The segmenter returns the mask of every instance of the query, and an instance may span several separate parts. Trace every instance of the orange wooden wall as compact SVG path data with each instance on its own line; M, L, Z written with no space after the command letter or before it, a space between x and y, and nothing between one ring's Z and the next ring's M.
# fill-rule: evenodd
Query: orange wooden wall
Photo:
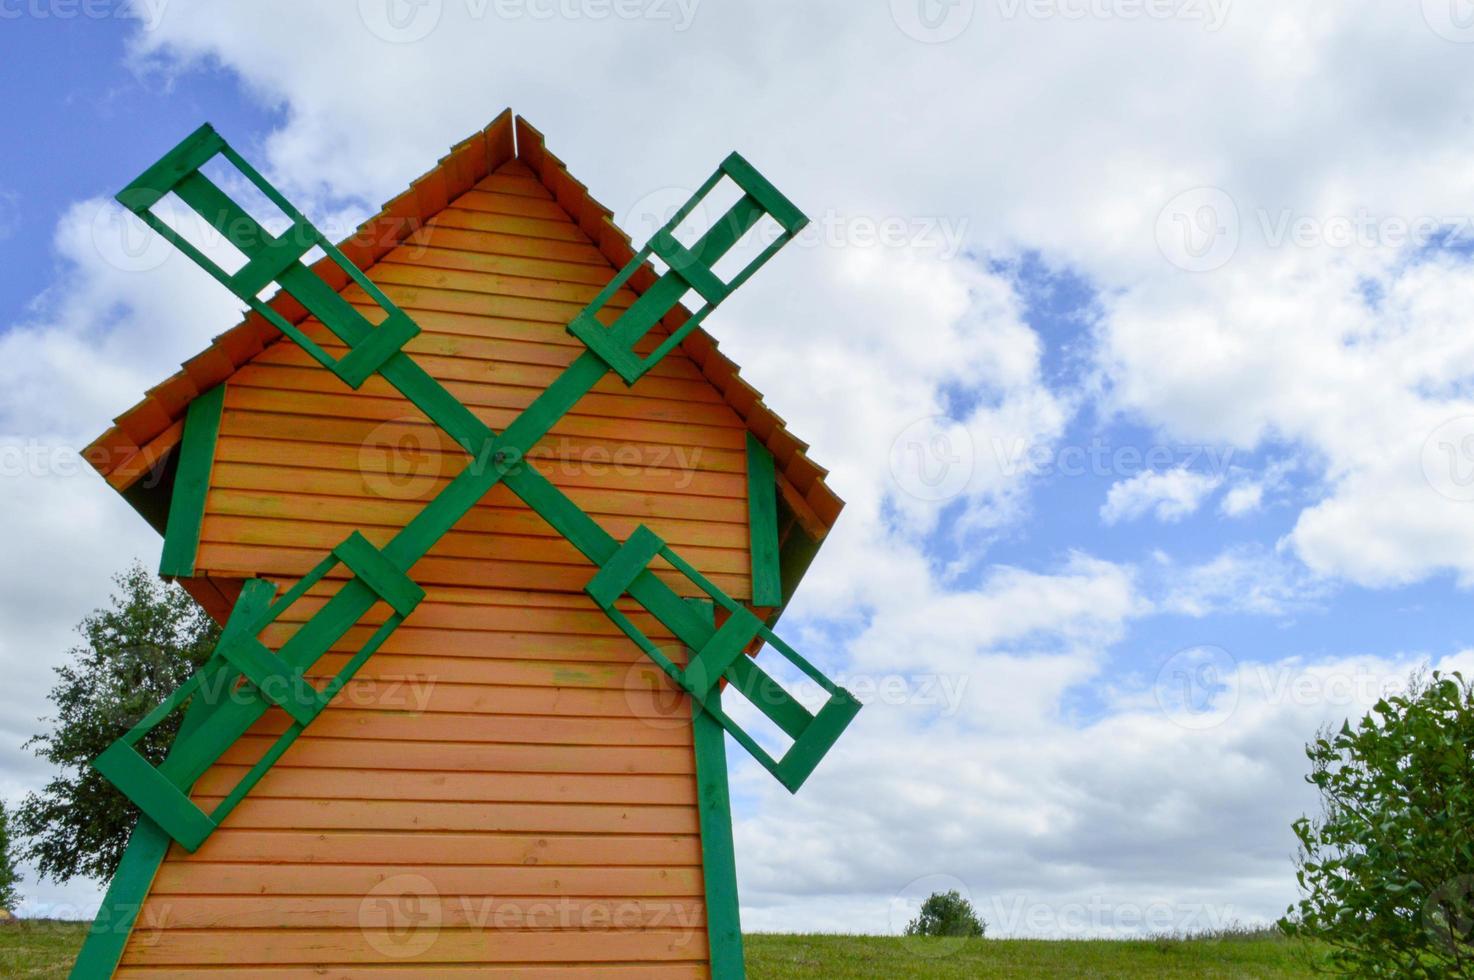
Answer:
M121 976L335 976L478 972L484 975L659 978L707 976L701 859L689 707L580 591L594 568L503 487L498 487L411 571L429 596L194 856L174 847L160 870L119 967ZM410 519L466 459L380 378L352 393L287 340L269 348L230 378L197 562L199 574L228 579L262 575L290 584L354 529L381 544ZM493 428L504 428L583 348L562 327L615 271L526 167L515 160L482 181L367 272L425 331L406 349ZM645 522L735 599L750 597L744 425L694 364L677 351L631 390L611 374L553 429L533 458L542 472L618 538ZM286 725L274 709L198 783L194 796L208 810ZM322 585L264 635L273 647L331 591ZM317 666L324 675L336 670L380 619L370 617ZM634 616L652 637L663 635L651 617ZM686 595L696 590L673 574L668 580Z

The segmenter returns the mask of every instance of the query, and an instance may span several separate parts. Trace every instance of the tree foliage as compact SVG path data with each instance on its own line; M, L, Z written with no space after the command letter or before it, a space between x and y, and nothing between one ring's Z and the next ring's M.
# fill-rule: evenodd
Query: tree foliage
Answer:
M1431 680L1415 677L1406 694L1380 701L1363 721L1324 733L1306 747L1313 767L1307 780L1320 791L1324 813L1317 819L1303 818L1293 825L1300 844L1297 876L1304 896L1280 924L1290 933L1316 938L1331 945L1330 966L1358 976L1474 978L1474 687L1458 675L1433 674Z
M216 625L180 587L164 583L137 562L114 580L117 588L108 606L86 616L76 628L86 642L70 650L68 662L55 669L59 680L50 693L56 716L40 719L51 727L24 744L60 770L39 793L28 794L17 813L18 830L28 839L26 852L43 876L61 882L76 876L107 880L115 871L138 813L135 807L88 763L178 687L209 654L219 633ZM154 764L160 763L178 727L178 713L138 742L137 749Z
M917 917L909 922L905 929L905 936L920 936L966 938L978 938L984 935L986 926L978 916L970 902L954 889L945 893L940 892L934 893L925 900Z
M10 813L4 803L0 801L0 912L12 912L19 904L21 897L18 890L18 885L21 879L15 866L16 856L10 828Z

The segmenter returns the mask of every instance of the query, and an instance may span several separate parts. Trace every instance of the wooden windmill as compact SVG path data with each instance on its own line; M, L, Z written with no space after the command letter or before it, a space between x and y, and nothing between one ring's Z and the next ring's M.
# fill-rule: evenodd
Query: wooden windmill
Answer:
M860 707L770 630L842 505L792 436L698 325L806 223L800 211L736 153L638 253L527 123L508 112L454 150L349 239L334 246L208 125L191 135L119 194L118 199L250 307L244 320L128 412L87 453L99 470L164 536L162 568L225 625L219 645L198 672L93 763L143 812L73 975L333 976L471 972L497 976L739 977L743 974L723 731L796 792ZM195 212L243 257L229 272L163 221L156 207L170 194ZM288 219L274 234L201 169L224 159ZM721 184L736 184L738 200L694 241L678 241L677 226ZM827 692L810 711L759 665L777 655ZM745 267L725 280L712 267L761 221L777 232ZM146 758L144 736L177 712L183 719L167 758ZM779 740L756 737L728 711L739 695L771 722ZM377 443L407 440L421 455L408 477ZM694 313L679 302L691 290L701 299Z

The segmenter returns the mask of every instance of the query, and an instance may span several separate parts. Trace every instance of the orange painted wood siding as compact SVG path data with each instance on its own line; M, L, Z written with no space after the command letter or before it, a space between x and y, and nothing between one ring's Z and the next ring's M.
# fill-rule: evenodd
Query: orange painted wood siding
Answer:
M485 976L689 978L708 976L701 855L689 707L581 591L594 568L506 489L498 486L411 570L429 596L195 855L173 848L153 884L119 971L123 976L386 976L472 972ZM354 529L383 544L463 466L466 458L380 378L353 393L285 340L267 349L230 378L196 566L202 576L296 579ZM367 272L425 331L407 346L418 362L494 428L504 428L583 348L562 326L615 272L526 167L513 161L477 185ZM618 538L645 522L734 598L750 596L743 422L679 351L631 390L610 374L531 454L535 466ZM207 809L222 797L288 723L273 709L198 782L193 797ZM275 647L337 587L321 583L263 635ZM385 615L381 605L316 666L321 677L335 672ZM631 605L632 618L681 660L658 623ZM341 347L309 322L308 332L330 349ZM688 596L696 589L670 572L667 581Z

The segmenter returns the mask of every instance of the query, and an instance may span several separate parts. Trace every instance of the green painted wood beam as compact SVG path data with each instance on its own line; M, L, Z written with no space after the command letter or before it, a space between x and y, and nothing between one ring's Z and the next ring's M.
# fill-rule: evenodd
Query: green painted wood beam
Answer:
M777 518L777 490L775 466L772 454L750 431L747 435L747 451L748 501L752 590L752 605L758 607L778 607L783 603L782 584L779 555L779 540Z
M111 976L120 961L138 914L171 842L169 835L149 817L141 814L70 975L75 980L100 980ZM221 637L235 636L268 605L276 587L262 579L247 580ZM190 699L168 758L172 758L199 730L210 715L219 709L220 702L211 703L205 696ZM175 786L186 792L193 783L176 782Z
M711 970L714 980L745 980L745 961L740 920L739 896L736 876L730 797L723 727L692 698L693 738L695 754L707 929ZM714 625L714 605L709 602L699 602L709 623ZM720 704L720 690L708 697Z
M188 407L181 443L177 450L179 458L167 521L159 574L168 577L187 577L193 575L223 407L225 388L223 383L197 397Z

